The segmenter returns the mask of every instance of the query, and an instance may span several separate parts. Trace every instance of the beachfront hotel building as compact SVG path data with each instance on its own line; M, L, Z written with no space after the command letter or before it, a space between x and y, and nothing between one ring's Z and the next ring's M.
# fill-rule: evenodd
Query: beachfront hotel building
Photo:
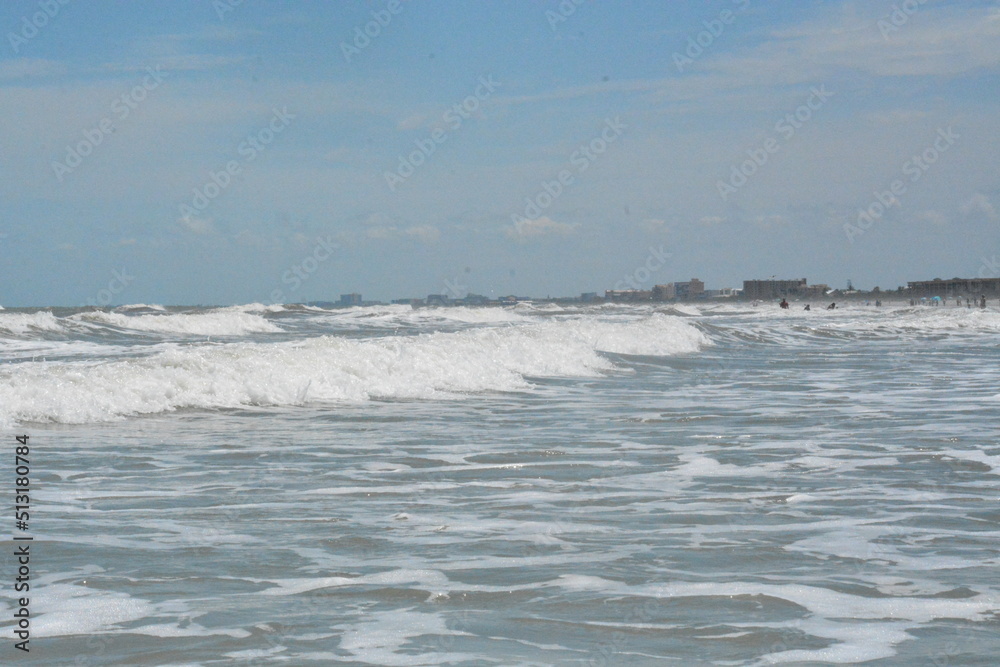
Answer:
M976 296L984 295L991 296L1000 294L1000 278L956 278L943 280L938 278L927 281L915 281L907 283L908 291L911 296L920 297L928 297L939 296L945 298L961 295Z
M755 280L744 280L743 285L743 299L764 300L804 295L807 291L807 279L780 280L773 279Z

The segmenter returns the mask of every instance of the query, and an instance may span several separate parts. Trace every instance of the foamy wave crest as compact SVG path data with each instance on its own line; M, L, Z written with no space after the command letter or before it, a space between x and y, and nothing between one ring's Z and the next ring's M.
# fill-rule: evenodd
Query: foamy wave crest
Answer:
M133 415L161 413L185 408L206 409L354 402L377 398L454 398L470 393L529 390L531 377L588 377L615 367L600 351L660 355L693 352L709 342L701 332L676 318L658 315L633 323L604 323L581 320L360 340L327 336L288 343L238 343L173 348L145 358L104 363L20 364L16 371L0 367L0 423L27 422L87 423L113 420Z
M913 308L899 311L898 316L881 327L887 330L905 332L925 332L934 333L954 331L972 333L1000 333L1000 314L992 309L987 310L960 308L949 309L943 308Z
M393 327L403 325L416 325L441 323L470 324L522 323L534 321L532 318L507 308L485 307L478 308L472 307L421 308L415 309L407 305L391 305L387 306L357 307L335 311L323 311L329 313L333 313L338 322L360 324L368 326L382 326Z
M121 311L144 310L166 311L166 310L162 305L154 304L144 304L140 303L138 304L127 304L119 306L114 310Z
M286 311L286 306L279 304L273 304L267 305L255 302L255 303L225 307L218 310L221 312L236 312L259 313L276 313Z
M46 310L34 313L8 313L0 314L0 333L19 335L40 331L61 332L65 329L59 318Z
M71 316L75 320L146 332L214 336L244 335L250 333L264 333L281 332L280 328L258 315L244 312L228 312L218 311L203 313L150 314L129 316L113 312L94 311Z
M416 310L410 311L417 317L423 319L437 319L471 324L482 323L517 323L533 321L532 319L524 314L507 308L485 307L480 308L460 307L449 307L436 309Z

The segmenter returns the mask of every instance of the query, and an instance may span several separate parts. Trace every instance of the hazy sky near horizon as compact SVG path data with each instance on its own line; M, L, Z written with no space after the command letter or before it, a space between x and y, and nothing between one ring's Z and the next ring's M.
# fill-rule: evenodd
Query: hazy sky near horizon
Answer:
M992 2L721 0L706 2L441 1L287 2L216 0L129 3L35 0L0 4L0 306L106 303L213 304L334 300L347 291L382 300L433 293L552 296L700 278L712 289L773 275L845 286L894 288L908 280L1000 274L1000 3Z

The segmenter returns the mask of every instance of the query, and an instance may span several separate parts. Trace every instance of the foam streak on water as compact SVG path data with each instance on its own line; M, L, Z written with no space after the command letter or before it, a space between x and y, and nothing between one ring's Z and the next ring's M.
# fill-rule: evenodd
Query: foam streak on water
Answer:
M991 310L856 307L828 313L727 306L411 310L395 307L336 310L254 306L187 310L140 305L113 311L0 311L0 414L6 438L27 431L34 446L34 636L39 664L369 664L374 665L549 664L987 664L999 653L1000 393L1000 314Z

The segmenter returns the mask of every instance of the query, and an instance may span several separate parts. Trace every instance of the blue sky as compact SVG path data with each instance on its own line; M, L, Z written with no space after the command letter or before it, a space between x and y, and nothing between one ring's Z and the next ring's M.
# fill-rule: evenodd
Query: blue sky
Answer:
M38 0L0 4L0 304L5 306L143 303L196 304L331 300L348 291L379 299L446 293L572 295L633 283L645 287L699 276L711 287L740 286L742 279L775 276L885 289L932 277L996 275L1000 240L1000 10L998 2L827 2L723 0L702 3L626 2L265 2L253 0L124 3Z

